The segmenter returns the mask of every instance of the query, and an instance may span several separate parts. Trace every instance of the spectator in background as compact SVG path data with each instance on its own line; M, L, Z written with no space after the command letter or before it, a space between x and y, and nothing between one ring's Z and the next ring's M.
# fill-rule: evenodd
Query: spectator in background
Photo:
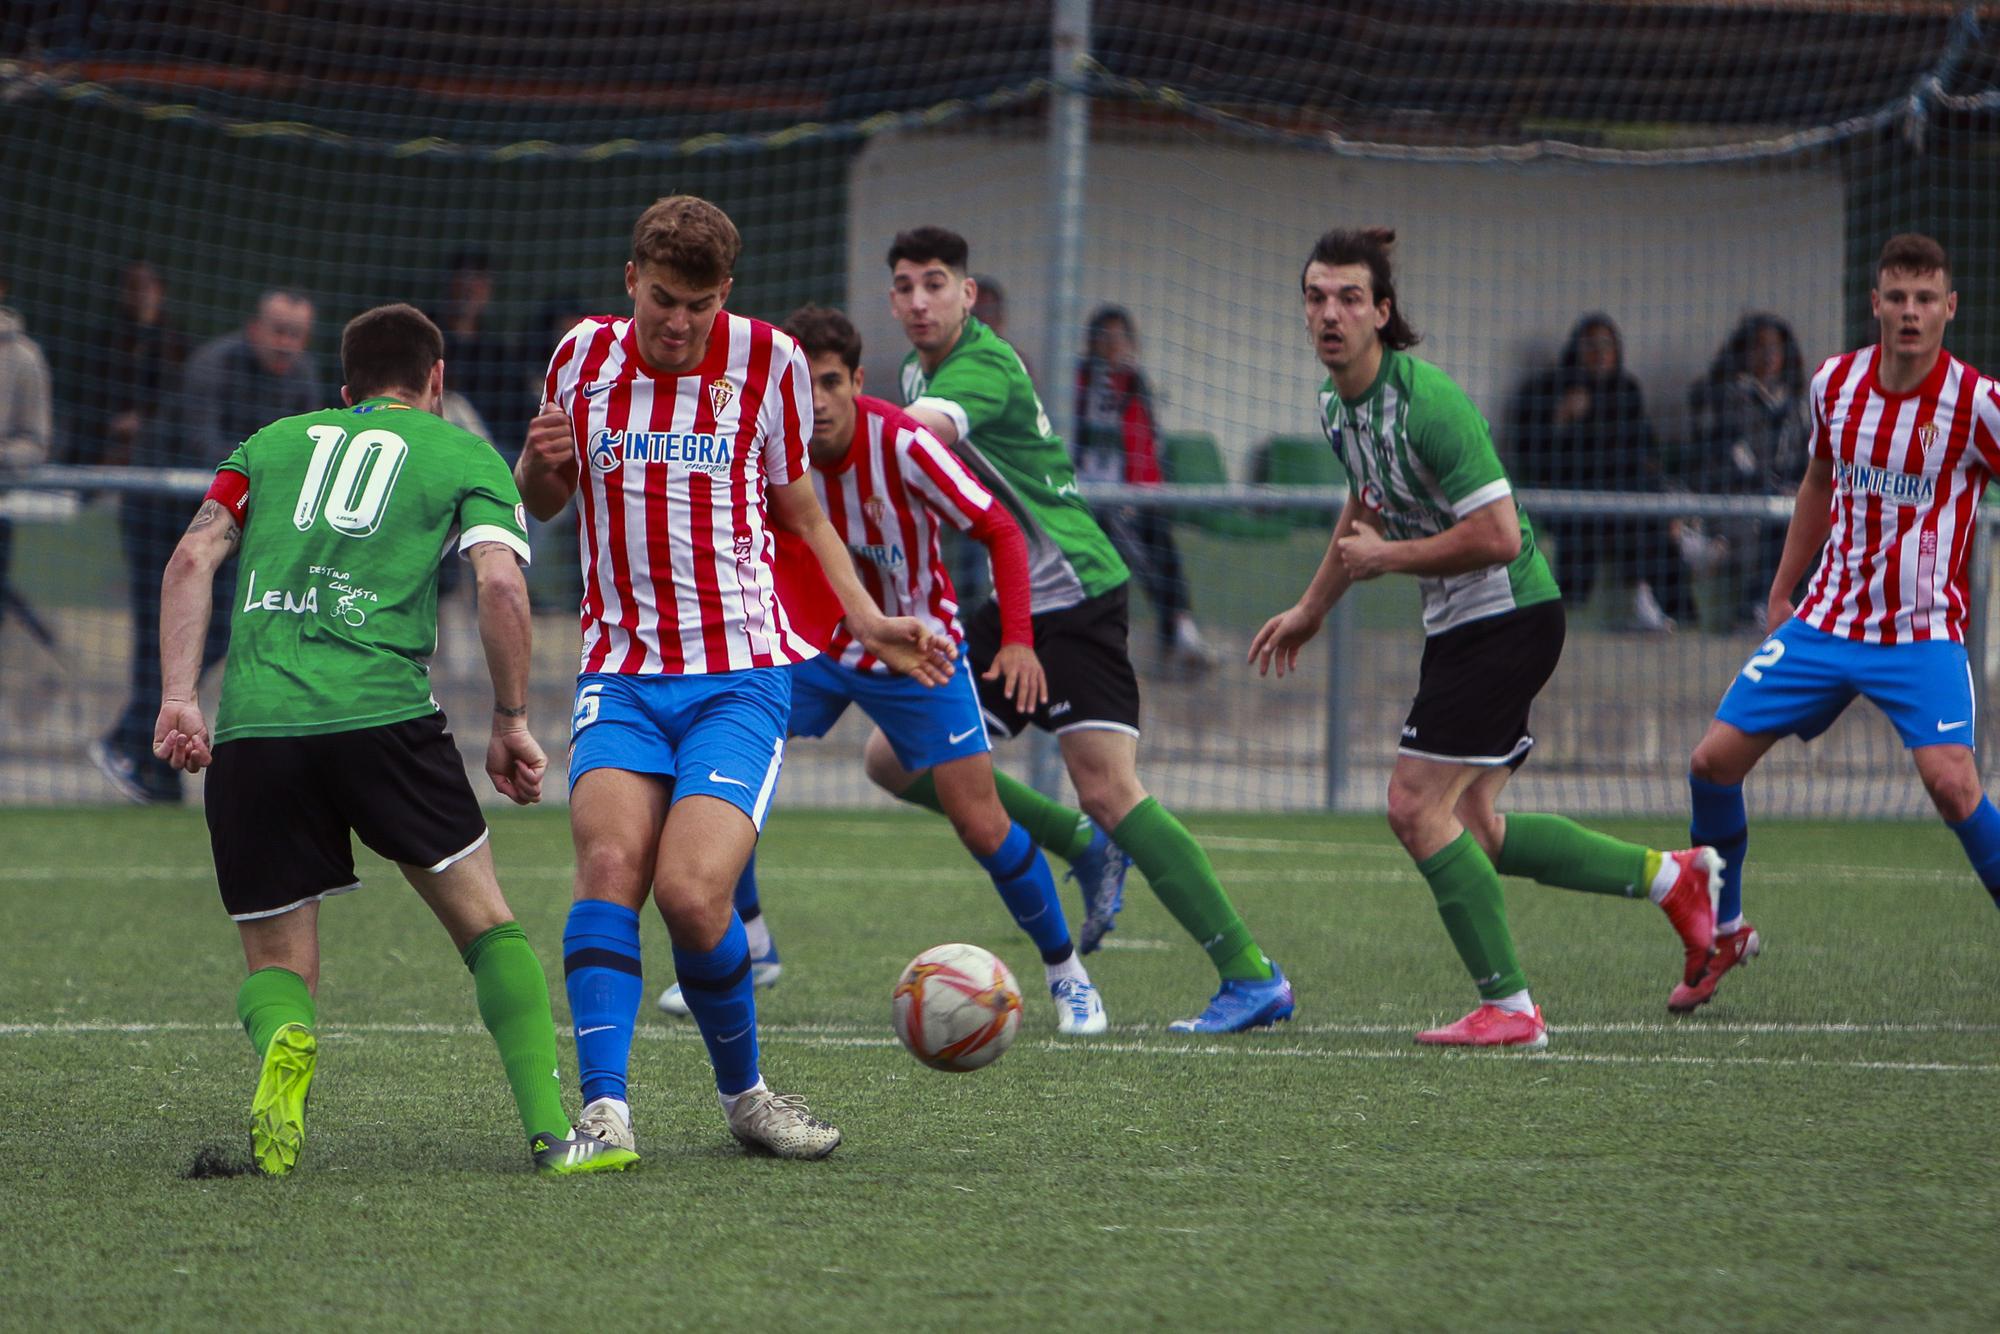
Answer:
M161 414L178 384L187 355L186 337L166 318L166 285L155 269L145 261L132 261L119 270L116 319L97 338L91 373L99 383L91 406L103 414L94 433L77 450L77 462L124 466L153 447L143 442L161 429Z
M1623 366L1622 340L1609 316L1593 312L1574 324L1556 367L1531 377L1514 404L1511 435L1519 480L1527 486L1613 492L1658 492L1664 490L1663 469L1638 382ZM1587 603L1601 567L1607 568L1620 589L1631 589L1633 621L1642 630L1671 630L1678 619L1692 621L1695 611L1672 524L1658 519L1601 515L1537 517L1554 541L1557 579L1568 602Z
M1789 324L1772 314L1755 313L1745 316L1716 355L1706 375L1689 387L1691 448L1686 463L1686 482L1693 491L1708 494L1794 496L1808 464L1809 411L1801 350ZM1784 546L1786 525L1746 518L1717 525L1729 548L1730 592L1735 620L1764 628L1768 593Z
M53 440L52 383L47 361L40 346L28 336L22 316L6 303L10 290L7 279L0 275L0 478L9 470L44 463L49 457ZM0 516L0 622L10 615L27 615L9 582L13 522Z
M1159 433L1153 395L1138 366L1137 330L1129 313L1118 305L1101 306L1088 321L1086 350L1077 367L1074 454L1079 480L1157 485L1164 481L1159 456ZM1162 661L1197 674L1213 664L1191 612L1188 586L1167 515L1159 509L1113 504L1092 509L1152 602L1157 616L1157 640Z
M535 402L521 403L517 388L521 355L511 339L491 328L491 309L496 286L495 266L489 253L468 249L452 256L447 265L446 291L439 324L445 338L444 358L453 394L463 397L487 428L473 432L499 446L510 462L516 456Z
M134 465L211 472L236 446L273 420L326 407L328 397L307 354L315 312L310 298L291 290L263 292L243 329L205 343L189 358L165 428L139 438L131 458ZM181 799L180 774L152 754L152 733L160 696L158 634L161 581L165 565L198 505L194 499L129 492L121 509L121 536L127 560L133 635L130 701L108 734L90 747L91 758L123 795L134 801L174 803ZM212 614L203 652L203 671L225 654L235 580L232 566L218 572Z

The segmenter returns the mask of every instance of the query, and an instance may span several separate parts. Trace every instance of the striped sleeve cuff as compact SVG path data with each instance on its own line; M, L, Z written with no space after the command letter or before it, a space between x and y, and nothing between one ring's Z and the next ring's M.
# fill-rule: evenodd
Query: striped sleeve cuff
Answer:
M1511 484L1504 477L1479 488L1453 503L1453 513L1455 518L1462 520L1474 512L1504 497L1511 495Z
M471 549L476 545L487 542L496 542L512 550L522 564L527 565L531 563L531 555L529 545L516 534L499 525L477 525L465 530L458 544L458 550L461 557L468 556Z

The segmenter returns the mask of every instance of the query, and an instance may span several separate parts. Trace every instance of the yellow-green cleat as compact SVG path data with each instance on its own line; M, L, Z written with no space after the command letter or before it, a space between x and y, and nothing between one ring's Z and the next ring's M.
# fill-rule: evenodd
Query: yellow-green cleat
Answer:
M316 1037L304 1024L285 1024L274 1034L266 1050L252 1105L251 1142L253 1162L262 1173L275 1176L289 1173L297 1164L304 1140L304 1113L316 1064Z
M625 1170L636 1167L640 1160L636 1152L607 1142L592 1135L578 1131L567 1138L558 1138L548 1134L537 1134L531 1141L531 1152L537 1172L545 1176L561 1176Z

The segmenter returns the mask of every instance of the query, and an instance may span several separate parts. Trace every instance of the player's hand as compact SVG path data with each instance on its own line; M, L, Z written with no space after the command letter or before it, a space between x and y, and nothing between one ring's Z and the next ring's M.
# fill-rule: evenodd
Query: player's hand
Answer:
M1275 663L1277 677L1282 678L1289 671L1295 673L1300 648L1317 634L1324 618L1314 616L1296 606L1269 619L1253 638L1246 661L1257 664L1260 677L1268 674Z
M522 453L530 468L555 473L574 484L576 457L570 418L564 410L555 404L544 402L529 426Z
M1030 644L1004 644L996 654L988 670L980 676L983 681L1001 680L1004 693L1016 710L1025 715L1032 714L1048 701L1045 669Z
M540 800L543 779L547 765L547 755L524 725L503 729L496 726L490 741L484 766L498 792L517 804L534 804Z
M1357 523L1349 534L1338 539L1336 545L1338 553L1351 578L1360 581L1372 579L1388 571L1390 544L1373 526Z
M953 675L956 647L948 636L937 634L924 622L912 617L879 617L858 626L849 618L849 627L867 651L895 671L931 687L947 683Z
M153 754L176 769L197 774L212 761L209 729L198 704L191 700L164 700L157 716L153 737Z
M1766 611L1766 635L1773 634L1795 615L1796 609L1790 599L1780 594L1773 593L1768 599Z

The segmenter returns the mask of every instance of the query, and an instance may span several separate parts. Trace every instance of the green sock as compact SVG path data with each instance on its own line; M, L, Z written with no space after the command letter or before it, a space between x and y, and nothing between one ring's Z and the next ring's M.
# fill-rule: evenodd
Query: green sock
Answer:
M557 1048L546 974L518 924L510 921L489 929L465 947L461 954L474 979L480 1016L495 1041L525 1129L530 1138L545 1133L566 1138L572 1126L564 1110L557 1066Z
M1588 829L1563 816L1542 814L1511 814L1506 817L1504 841L1494 865L1499 874L1529 878L1545 885L1634 898L1645 895L1659 863L1659 853Z
M1469 831L1417 865L1436 898L1439 913L1454 944L1484 999L1496 999L1526 989L1526 979L1516 956L1506 918L1502 886L1494 867Z
M286 1024L296 1023L311 1028L316 1024L316 1009L313 997L300 974L278 967L267 967L251 973L240 986L237 996L237 1014L261 1061L274 1033Z
M1188 934L1201 943L1224 980L1269 980L1271 967L1229 899L1202 848L1180 822L1151 796L1133 808L1112 833L1113 840L1132 858L1160 900Z
M996 770L994 776L1001 804L1011 818L1022 826L1038 846L1068 862L1081 855L1089 846L1093 828L1085 815L1043 795L1035 789ZM942 814L932 774L927 770L900 796L902 800Z

